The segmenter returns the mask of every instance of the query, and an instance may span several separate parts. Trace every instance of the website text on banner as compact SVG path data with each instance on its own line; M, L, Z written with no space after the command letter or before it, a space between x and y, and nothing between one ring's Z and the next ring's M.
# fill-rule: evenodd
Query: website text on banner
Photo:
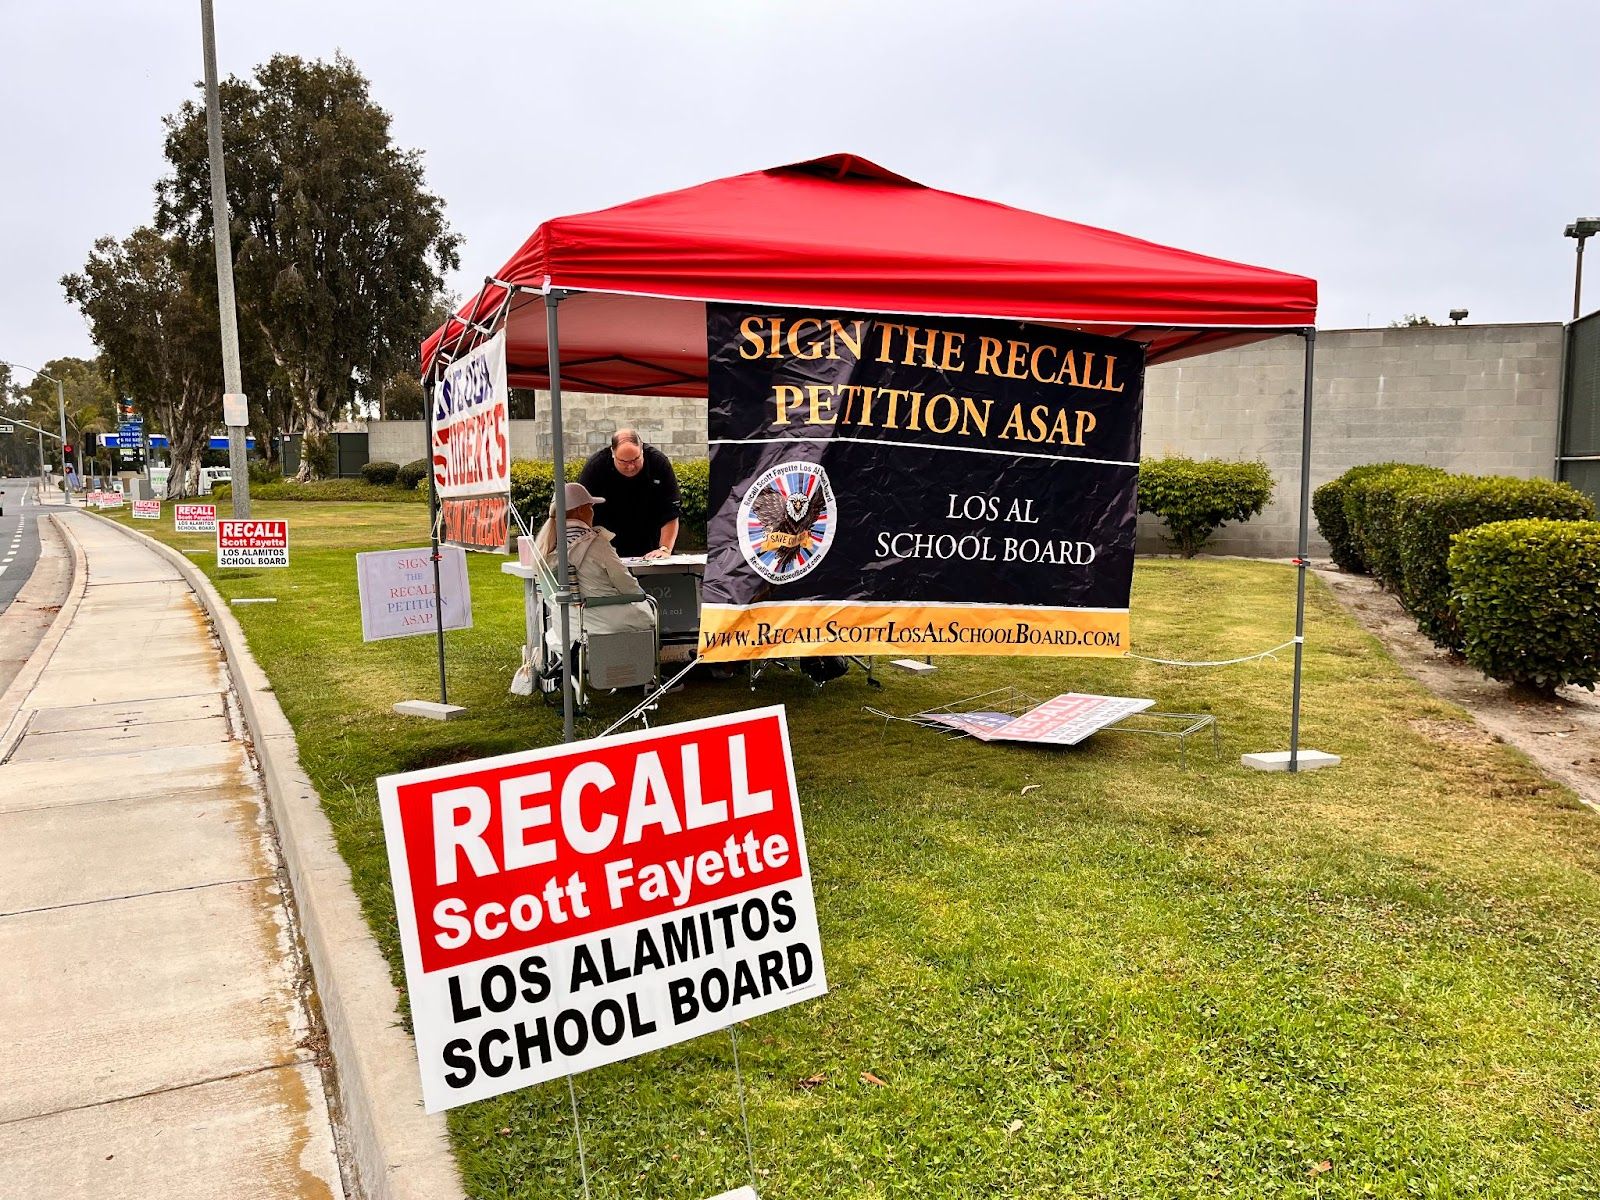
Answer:
M435 632L436 611L433 567L430 548L369 552L356 554L358 585L364 642ZM471 596L464 549L447 545L440 548L440 581L442 586L445 630L472 628Z
M655 1050L824 993L826 983L784 712L775 707L379 779L378 785L426 1110L434 1112Z
M903 653L1120 656L1128 651L1128 606L1133 564L1144 353L1139 343L1015 322L953 318L904 318L708 305L710 481L709 557L704 580L700 654L711 661L831 654Z
M503 331L449 365L434 390L431 459L441 510L441 539L453 546L504 553L508 547L510 490L509 407L505 336Z

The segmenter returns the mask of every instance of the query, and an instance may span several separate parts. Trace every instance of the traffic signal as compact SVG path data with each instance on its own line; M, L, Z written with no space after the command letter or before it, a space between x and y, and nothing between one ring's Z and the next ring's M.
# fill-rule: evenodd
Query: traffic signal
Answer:
M71 456L74 452L74 447L70 444L66 444L63 448L64 454Z

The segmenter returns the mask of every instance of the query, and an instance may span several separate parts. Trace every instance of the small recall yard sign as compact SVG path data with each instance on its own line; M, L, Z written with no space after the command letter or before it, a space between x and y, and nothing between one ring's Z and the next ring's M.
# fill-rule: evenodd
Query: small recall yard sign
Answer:
M132 502L132 515L134 519L151 520L160 520L161 501L152 499L148 500L139 499Z
M217 521L217 567L285 567L289 566L288 525L287 520L257 520L223 519Z
M217 521L215 504L175 503L174 508L174 532L215 532Z
M435 1112L648 1052L820 995L827 989L784 711L774 707L386 777L378 783L426 1111Z

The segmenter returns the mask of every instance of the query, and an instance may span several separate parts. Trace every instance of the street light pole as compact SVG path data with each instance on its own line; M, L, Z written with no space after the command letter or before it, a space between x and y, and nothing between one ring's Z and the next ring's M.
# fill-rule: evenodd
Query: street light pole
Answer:
M202 26L207 128L214 248L216 261L225 391L224 420L228 431L232 510L235 519L244 519L250 516L249 478L246 451L247 416L241 376L230 233L226 192L216 59L212 0L200 0Z
M69 462L66 453L66 425L64 405L64 387L62 381L36 368L13 362L5 362L6 366L29 371L39 377L54 383L56 387L58 402L58 417L62 450L62 466L63 488L70 471ZM41 458L41 474L43 474L43 443L42 435L40 440ZM67 499L70 503L70 492Z
M1568 225L1564 231L1564 235L1575 239L1577 243L1574 297L1572 320L1577 321L1581 315L1581 295L1583 258L1585 243L1588 238L1600 232L1600 218L1593 217L1578 219Z

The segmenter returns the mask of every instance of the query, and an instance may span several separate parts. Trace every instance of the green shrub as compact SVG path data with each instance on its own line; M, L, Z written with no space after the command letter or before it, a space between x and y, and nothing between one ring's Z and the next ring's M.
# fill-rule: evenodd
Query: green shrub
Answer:
M301 467L309 470L311 479L324 479L335 475L337 452L333 437L328 433L320 431L307 431L301 438L300 449Z
M1463 637L1463 652L1468 660L1490 677L1548 692L1565 683L1593 690L1600 677L1600 522L1529 519L1479 525L1456 536L1448 560L1453 606Z
M429 470L429 461L424 458L411 461L398 468L395 482L401 489L415 489L428 478Z
M681 507L679 547L688 549L705 547L707 513L706 509L709 478L709 462L703 459L673 463L681 494ZM553 488L553 467L548 461L515 460L511 468L511 501L530 528L536 530L548 516ZM576 467L569 463L569 470L575 474Z
M323 501L427 503L426 492L400 490L392 487L374 485L360 480L335 478L297 483L291 480L250 486L251 499L267 501L291 501L314 502ZM213 486L213 495L219 504L231 496L231 486L225 482Z
M361 469L362 477L370 484L384 486L395 484L401 468L397 463L379 460L366 462Z
M1345 490L1345 513L1349 531L1369 572L1386 588L1399 591L1401 571L1397 508L1400 497L1415 488L1446 475L1442 469L1415 465L1397 465L1357 477L1348 483Z
M1272 496L1273 477L1264 463L1193 459L1183 456L1146 460L1140 464L1138 484L1138 511L1154 513L1167 525L1169 540L1185 557L1193 557L1218 528L1229 521L1245 521L1260 513Z
M1535 518L1563 521L1591 520L1596 514L1593 502L1567 484L1541 479L1481 476L1449 475L1424 483L1398 498L1398 533L1401 565L1400 598L1423 632L1441 647L1460 648L1462 635L1450 602L1449 558L1452 538L1466 530L1489 523Z
M1346 496L1351 485L1358 480L1403 467L1407 464L1387 462L1352 467L1336 478L1315 489L1312 496L1312 507L1320 535L1329 543L1332 560L1343 570L1356 573L1366 573L1368 568L1346 514Z

